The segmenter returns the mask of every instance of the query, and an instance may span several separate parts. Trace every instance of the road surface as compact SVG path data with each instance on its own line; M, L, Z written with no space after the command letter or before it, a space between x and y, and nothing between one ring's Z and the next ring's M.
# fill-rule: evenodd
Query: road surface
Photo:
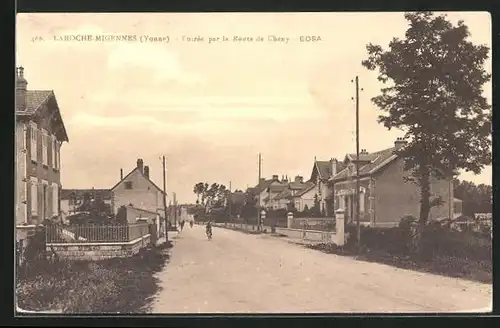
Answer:
M187 227L175 237L170 262L158 276L162 289L156 296L153 306L154 313L344 313L355 312L387 313L410 312L447 312L470 311L487 312L491 310L492 298L492 286L458 279L400 269L385 265L365 262L304 248L270 236L248 234L221 228L214 228L213 240L207 241L204 227L195 225L192 229Z

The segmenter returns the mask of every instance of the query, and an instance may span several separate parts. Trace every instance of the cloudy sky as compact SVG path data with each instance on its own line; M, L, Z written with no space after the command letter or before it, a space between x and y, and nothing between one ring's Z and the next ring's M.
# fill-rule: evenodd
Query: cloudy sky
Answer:
M70 140L62 149L62 188L110 188L118 181L120 168L126 173L134 167L138 157L150 166L152 179L160 185L162 181L160 155L167 155L167 188L182 202L194 200L193 185L200 181L223 183L242 190L258 181L258 152L262 153L262 176L277 174L310 176L314 158L325 160L355 151L355 107L351 98L355 93L353 78L358 74L363 90L360 94L360 145L369 152L390 147L401 132L386 129L375 121L379 111L369 100L380 92L381 85L376 79L376 73L367 71L360 63L366 56L365 45L370 42L386 46L393 37L403 37L408 24L401 13L182 14L18 14L17 19L17 65L24 66L29 89L51 89L55 91ZM469 26L473 42L491 46L491 21L488 13L448 13L449 18L455 23L461 18ZM138 41L59 41L66 35L135 35ZM480 175L463 174L461 178L480 183L491 183L491 166ZM251 37L264 36L264 42L234 42L233 36ZM141 42L140 36L169 37L169 42ZM268 41L270 35L289 38L288 44ZM300 36L320 36L319 42L300 42ZM229 37L227 42L208 43L208 37ZM203 42L182 41L188 37L205 37ZM491 104L491 84L484 92ZM486 69L491 72L491 60Z

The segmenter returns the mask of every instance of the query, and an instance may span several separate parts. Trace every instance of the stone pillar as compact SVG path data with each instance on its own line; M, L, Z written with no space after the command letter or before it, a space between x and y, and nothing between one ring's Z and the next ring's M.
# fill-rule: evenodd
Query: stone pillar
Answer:
M288 212L287 217L287 228L292 228L293 220L293 214L292 212Z
M338 209L335 214L336 218L336 244L339 246L343 246L345 243L345 219L344 210L342 209Z

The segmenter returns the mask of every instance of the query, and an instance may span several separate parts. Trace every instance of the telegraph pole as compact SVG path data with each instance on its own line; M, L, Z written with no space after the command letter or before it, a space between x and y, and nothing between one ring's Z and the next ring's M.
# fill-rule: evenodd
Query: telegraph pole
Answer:
M260 213L261 193L259 189L258 192L258 197L257 216L257 223L258 231L260 231L261 226L260 217ZM260 152L258 155L258 182L257 186L259 186L261 181L261 165L262 161L261 154Z
M355 79L356 91L356 190L355 194L356 214L357 236L358 251L361 249L361 244L360 237L361 239L360 224L360 188L359 183L360 185L359 176L359 80L357 75Z
M172 193L173 197L173 206L174 222L174 227L178 228L177 227L177 206L176 193L174 193L176 192Z
M229 220L231 221L232 214L231 209L232 211L232 185L231 187L232 182L230 180L229 183L229 197L228 201L229 215Z
M163 177L163 203L164 207L165 225L165 231L166 241L168 241L168 233L167 220L168 222L167 216L167 212L166 193L166 165L165 156L162 156Z

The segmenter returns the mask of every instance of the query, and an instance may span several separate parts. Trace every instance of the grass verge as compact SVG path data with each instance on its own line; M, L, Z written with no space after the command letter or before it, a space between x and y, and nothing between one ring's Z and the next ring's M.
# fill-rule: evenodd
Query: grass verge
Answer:
M18 306L23 309L33 311L59 310L66 313L148 313L150 301L160 289L155 273L160 272L168 262L169 257L168 249L172 247L170 243L166 243L159 247L144 249L134 256L127 258L117 258L95 262L85 261L70 262L66 261L60 261L56 264L40 263L30 269L30 275L19 277L16 291Z
M345 247L340 247L334 244L316 244L304 246L305 247L321 251L326 253L344 256L350 256L357 260L380 263L400 268L441 275L451 277L465 279L478 282L491 284L493 279L492 276L492 261L482 261L465 258L446 256L435 256L432 261L427 261L419 260L411 256L399 255L377 250L364 249L359 255L356 250Z

